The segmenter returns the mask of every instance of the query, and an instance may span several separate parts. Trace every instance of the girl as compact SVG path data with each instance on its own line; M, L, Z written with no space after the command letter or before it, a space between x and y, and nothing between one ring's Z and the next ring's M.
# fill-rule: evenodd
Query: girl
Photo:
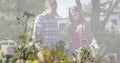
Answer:
M73 51L81 47L89 47L92 37L93 39L93 34L92 36L90 26L88 26L89 24L85 21L81 21L80 18L80 13L77 7L78 6L73 6L69 8L69 15L71 23L69 29L69 33L70 45L70 49L72 49L72 51Z

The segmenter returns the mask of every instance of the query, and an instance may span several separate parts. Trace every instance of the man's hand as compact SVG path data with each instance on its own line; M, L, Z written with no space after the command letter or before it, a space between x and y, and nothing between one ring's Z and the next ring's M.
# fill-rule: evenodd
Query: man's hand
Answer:
M83 25L81 24L80 23L77 27L76 32L79 33L82 29Z

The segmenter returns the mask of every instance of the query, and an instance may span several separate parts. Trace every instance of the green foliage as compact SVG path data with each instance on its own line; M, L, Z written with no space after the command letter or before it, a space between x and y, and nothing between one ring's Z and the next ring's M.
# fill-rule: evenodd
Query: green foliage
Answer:
M46 46L41 49L42 55L43 53L44 62L47 63L55 63L53 62L57 63L56 62L58 63L61 62L59 63L63 62L72 63L72 59L71 59L69 54L68 51L64 50L64 47L60 47L65 45L62 44L64 43L60 43L52 47L50 47Z
M21 41L22 39L22 42L27 42L27 39L28 35L24 33L20 33L18 37Z
M19 29L19 24L17 28L16 26L16 20L15 22L16 18L15 20L17 12L16 8L16 4L17 5L15 0L1 0L0 5L0 30L1 28L0 32L1 34L0 35L0 39L14 39L12 38L13 36L16 40L16 37L14 37L18 34L14 32L17 32L16 28L17 29Z
M31 19L29 18L33 16L34 18L35 15L27 11L25 11L23 17L26 16L26 19Z
M20 33L19 37L18 35L19 39L24 43L19 46L15 46L14 49L16 54L11 58L13 58L13 62L14 62L18 61L16 59L30 60L34 61L35 60L39 60L38 55L37 57L38 52L42 52L44 60L45 63L62 62L60 61L65 62L72 63L72 61L68 52L69 51L64 50L64 42L63 41L59 41L56 45L52 46L53 47L46 46L42 48L38 48L36 47L34 42L32 41L30 46L30 44L28 40L26 39L28 39L28 35L24 33ZM42 61L41 59L40 61Z
M69 23L66 25L62 28L61 28L60 32L61 38L61 40L66 41L70 38L68 38L69 36L69 32L68 34L69 30L69 27L71 23Z
M12 58L13 59L12 62L13 63L17 61L18 59L27 60L34 60L32 61L37 60L38 60L37 54L39 51L40 50L36 47L35 46L34 42L32 41L33 42L29 42L28 38L29 36L28 35L24 33L20 33L18 37L23 43L21 45L17 46L14 47L14 51L15 53Z
M83 47L78 49L74 52L81 57L86 58L88 58L90 54L90 50L86 48Z
M31 31L30 33L32 26L32 24L34 20L32 19L34 19L33 17L34 17L33 15L33 14L37 15L41 13L44 9L43 6L44 8L44 4L45 0L1 0L0 5L0 30L1 28L0 33L1 33L0 35L0 39L11 39L17 41L18 41L18 37L17 39L19 33L22 32L24 32L25 25L25 21L26 21L23 16L24 14L26 18L27 16L27 18L29 22L26 24L28 24L27 29L27 31L30 35ZM33 16L32 18L29 16Z

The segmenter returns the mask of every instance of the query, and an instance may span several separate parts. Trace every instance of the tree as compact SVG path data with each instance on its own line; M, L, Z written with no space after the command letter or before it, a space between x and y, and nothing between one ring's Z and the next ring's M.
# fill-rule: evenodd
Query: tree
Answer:
M96 34L98 31L100 24L99 26L100 18L100 0L92 0L92 11L91 9L92 13L91 20L92 25L91 23L92 32L93 32L96 37L98 35Z
M112 12L117 12L115 11L116 9L120 11L120 9L118 5L119 3L120 5L120 0L106 0L106 1L102 3L103 0L91 0L92 3L90 4L92 5L91 12L92 12L91 15L88 16L91 16L91 21L90 21L93 33L95 37L96 39L97 37L97 42L98 40L100 44L101 43L105 45L106 49L104 53L105 54L110 52L114 52L113 51L118 54L118 56L117 54L118 58L120 58L120 54L119 56L120 51L116 48L120 48L117 46L120 46L119 44L120 44L119 42L120 34L114 34L116 33L108 34L105 32L105 26L106 24L109 20L110 16ZM77 4L78 7L82 9L82 8L81 4L79 0L75 0ZM101 13L105 16L102 21L101 19L100 19ZM84 10L82 10L80 11L82 14Z
M102 23L101 21L101 25L102 25L100 29L100 30L104 30L105 25L107 22L109 17L115 8L120 2L120 0L115 0L115 2L113 2L113 0L111 0L111 2L109 4L109 8L107 9L108 13L107 11L106 16L103 21Z
M13 32L18 31L15 29L20 28L15 26L17 25L16 18L16 14L17 10L16 9L16 5L15 0L1 0L0 5L1 10L0 11L0 18L1 16L0 21L0 27L1 31L0 32L1 32L0 37L0 39L9 39L11 37L15 37L16 33ZM14 25L11 25L12 24ZM19 25L18 24L18 26L19 26Z
M92 8L91 8L91 19L90 22L91 22L91 28L93 33L95 35L95 37L99 39L98 35L99 36L99 32L103 32L104 31L105 25L108 20L109 17L112 11L113 12L113 11L117 5L120 3L120 0L115 0L114 2L113 0L109 0L104 3L101 3L101 0L91 0L92 3L91 4L92 5ZM80 17L83 20L85 18L83 17L83 12L84 10L82 10L82 6L81 6L81 3L80 0L75 0L76 1L76 3L80 11L81 14L80 14L81 16ZM104 13L105 14L105 17L103 21L100 20L100 13ZM105 5L109 4L109 7L107 9L102 8ZM102 10L104 10L104 12ZM105 11L107 11L106 13ZM82 17L81 17L82 16Z
M20 32L24 32L25 24L26 20L24 16L23 18L24 13L27 11L35 15L37 15L41 13L44 9L43 6L44 8L44 4L45 0L1 0L0 5L0 9L1 7L0 12L0 30L1 28L0 33L1 33L0 35L0 39L2 40L7 39L18 40L18 36ZM27 24L28 24L27 28L27 32L30 31L31 31L31 24L33 23L34 19L34 17L29 19Z

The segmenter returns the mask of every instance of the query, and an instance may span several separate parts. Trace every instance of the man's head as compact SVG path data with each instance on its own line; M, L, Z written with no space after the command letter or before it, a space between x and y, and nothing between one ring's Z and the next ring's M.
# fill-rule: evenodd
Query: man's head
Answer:
M54 15L56 12L57 7L57 3L56 0L46 0L45 5L46 13L50 15Z

